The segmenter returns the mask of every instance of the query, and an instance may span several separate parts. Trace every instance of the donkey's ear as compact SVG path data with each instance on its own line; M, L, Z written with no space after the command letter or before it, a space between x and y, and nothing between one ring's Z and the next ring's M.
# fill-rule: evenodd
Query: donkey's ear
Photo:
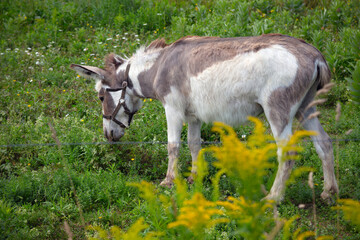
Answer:
M79 65L75 64L71 64L70 68L74 70L80 74L82 76L86 78L91 78L96 80L105 81L105 80L107 73L106 71L100 68L89 66Z

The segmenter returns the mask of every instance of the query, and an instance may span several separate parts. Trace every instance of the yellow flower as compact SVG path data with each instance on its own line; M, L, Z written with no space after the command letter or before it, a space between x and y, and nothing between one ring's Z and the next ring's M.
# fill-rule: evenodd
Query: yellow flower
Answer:
M146 102L146 99L144 99L143 102Z
M136 158L131 158L131 161L134 161L135 159Z
M156 201L156 197L157 191L154 185L150 183L145 181L142 181L138 183L128 183L127 185L135 187L141 192L140 197L142 197L142 198L150 203L152 203Z
M230 127L222 123L214 122L213 131L219 132L223 143L223 146L212 146L208 148L208 151L213 152L218 161L213 163L214 166L220 169L220 172L225 173L229 176L234 177L238 177L245 182L250 179L259 179L267 173L264 171L273 165L268 162L269 157L275 156L276 143L268 143L270 136L265 135L265 130L262 124L259 120L252 118L248 119L256 124L254 131L254 135L250 136L247 144L242 143L237 137L236 132Z
M63 90L64 93L66 90Z
M217 205L220 206L224 207L226 210L226 215L232 218L232 219L236 219L243 224L254 222L254 219L258 216L264 214L268 209L272 209L273 207L270 200L263 202L264 201L258 202L256 201L254 202L247 200L242 196L238 197L240 198L231 197L232 196L228 197L228 201L217 201Z
M84 120L82 119L79 121L84 122Z
M102 219L102 217L100 216L97 218Z
M152 100L150 97L149 101L151 102Z
M217 224L222 223L229 222L229 219L225 218L214 218L215 216L224 215L223 211L217 208L217 203L206 200L204 196L200 193L195 193L191 199L184 201L184 206L180 209L180 213L177 218L176 221L168 224L168 228L173 228L179 226L184 226L193 232L194 234L199 235L206 229L216 225Z
M28 163L28 167L29 166L32 164Z
M13 80L13 82L16 82L16 80Z
M20 94L17 94L17 96L20 96Z
M349 199L342 199L338 200L339 205L333 208L334 209L336 210L337 209L341 210L344 214L344 218L349 221L360 229L360 201Z
M28 106L29 107L31 107L30 103Z

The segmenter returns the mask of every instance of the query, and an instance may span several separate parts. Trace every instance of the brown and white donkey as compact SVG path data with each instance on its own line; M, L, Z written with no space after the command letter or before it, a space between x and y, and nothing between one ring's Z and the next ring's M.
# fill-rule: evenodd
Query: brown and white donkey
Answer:
M235 126L245 122L248 116L256 116L264 112L277 142L285 140L292 134L292 124L294 117L305 120L302 126L307 130L318 131L318 135L312 137L317 152L322 161L324 176L324 190L320 197L327 199L333 194L338 192L338 186L335 178L332 142L322 127L317 117L306 118L315 111L315 107L306 108L313 99L317 90L330 82L331 74L323 55L314 47L299 39L279 34L270 34L253 37L226 38L189 36L180 39L171 44L166 44L163 39L156 40L146 47L142 47L128 60L113 54L108 55L105 60L105 69L74 64L70 66L80 74L97 80L96 89L102 102L104 134L109 141L118 141L124 134L124 130L130 125L133 115L141 108L143 98L160 99L165 109L167 124L169 162L166 177L161 184L171 186L173 182L180 143L180 136L184 121L188 122L188 142L192 157L192 173L196 174L196 163L201 144L200 130L202 122L220 121L230 125ZM267 198L281 201L285 186L293 165L293 161L281 161L282 150L279 144L278 153L279 165L275 181Z

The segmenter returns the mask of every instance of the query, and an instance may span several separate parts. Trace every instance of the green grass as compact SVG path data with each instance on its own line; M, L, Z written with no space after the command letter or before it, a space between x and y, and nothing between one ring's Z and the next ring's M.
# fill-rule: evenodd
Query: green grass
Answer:
M355 67L360 58L360 3L355 0L315 1L285 0L267 1L263 0L239 1L186 1L182 0L150 1L78 0L69 2L36 0L32 1L9 0L0 2L0 84L1 90L0 113L0 145L17 144L34 144L27 146L0 147L0 235L2 239L61 239L67 237L63 227L64 220L68 222L77 239L86 238L76 200L80 202L86 224L98 225L107 228L114 224L126 230L136 219L145 214L144 204L133 189L125 184L130 181L146 180L158 183L164 178L167 166L167 149L165 144L130 144L108 145L103 144L67 145L61 147L76 190L75 196L66 172L64 161L57 146L43 144L54 143L48 123L53 123L60 141L64 143L89 143L105 141L102 132L101 106L94 90L94 82L79 77L68 67L73 62L103 67L103 57L111 52L129 56L139 47L163 36L169 43L185 35L191 35L231 37L257 35L265 33L281 33L304 39L321 50L330 65L334 80L337 84L327 96L328 102L320 108L323 126L333 139L360 139L360 107L351 102L347 78L351 78ZM312 144L305 142L306 149L296 166L313 166L316 170L314 178L319 228L322 235L328 234L340 239L355 239L359 232L340 216L340 226L336 224L337 213L321 202L322 176L321 164ZM166 142L166 122L163 108L159 102L147 100L123 138L123 142ZM360 199L360 184L359 141L340 141L339 149L340 198ZM287 189L285 200L279 207L280 214L286 218L299 213L298 226L311 229L312 208L298 209L299 204L311 205L312 199L311 191L305 186L308 179L304 176ZM188 147L184 145L180 154L182 172L187 172L191 159ZM202 126L202 136L205 141L219 140L219 136L210 131L210 126ZM221 183L223 195L231 195L234 190L226 180ZM236 129L238 135L249 135L253 126L249 124ZM342 106L342 116L339 122L335 122L335 106L338 101ZM272 179L274 171L270 171L267 179ZM181 140L186 141L186 127ZM172 190L160 190L170 195ZM349 134L345 133L350 129L354 130ZM214 161L209 155L208 161Z

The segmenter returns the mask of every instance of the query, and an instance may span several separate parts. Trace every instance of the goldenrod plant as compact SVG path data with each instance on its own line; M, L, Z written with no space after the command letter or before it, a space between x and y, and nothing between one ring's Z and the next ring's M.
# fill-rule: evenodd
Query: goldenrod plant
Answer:
M260 121L255 118L251 117L248 119L255 123L254 134L249 137L247 144L242 143L238 138L234 130L230 127L222 123L214 123L213 131L218 132L222 141L222 146L212 146L206 149L205 152L212 152L217 160L213 164L218 170L213 180L215 198L217 201L218 195L218 189L220 178L224 174L231 179L235 186L238 194L255 201L256 197L258 200L264 197L257 194L261 192L262 177L266 174L266 170L274 166L269 161L270 158L276 156L276 145L271 136L265 134L265 129ZM199 157L202 158L204 152L203 150Z
M351 222L354 225L360 230L360 202L355 200L349 199L342 199L338 200L338 206L334 207L335 210L338 209L342 211L346 220Z
M122 231L119 227L115 226L112 226L109 231L107 231L98 226L90 226L89 225L88 230L97 232L97 235L95 237L91 237L87 238L90 240L105 239L128 240L143 240L158 239L161 235L161 233L157 232L146 232L148 233L142 235L142 232L149 227L149 225L145 223L143 218L139 218L126 232Z

